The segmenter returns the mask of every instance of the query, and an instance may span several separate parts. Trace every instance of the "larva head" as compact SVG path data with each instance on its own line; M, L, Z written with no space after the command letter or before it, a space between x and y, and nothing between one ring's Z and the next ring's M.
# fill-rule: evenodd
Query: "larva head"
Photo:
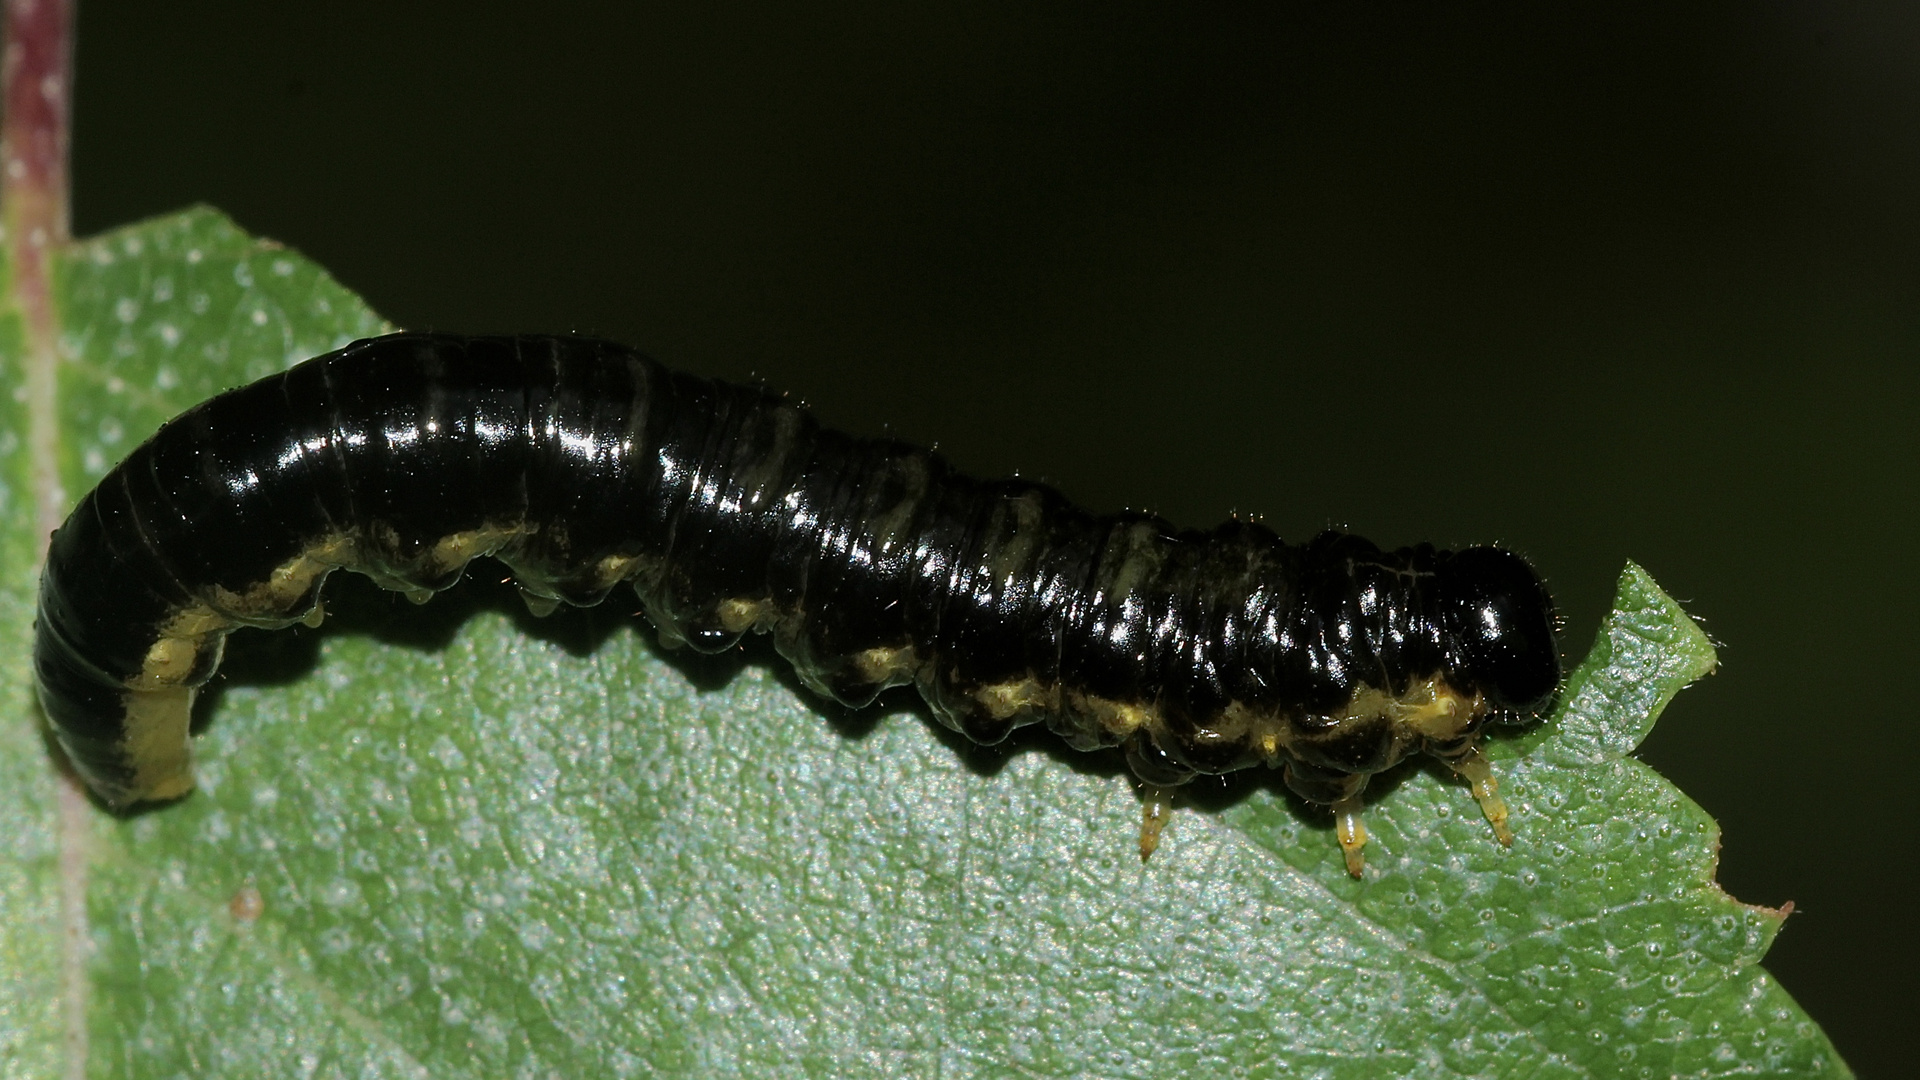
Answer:
M1561 680L1562 668L1556 640L1557 620L1552 600L1532 567L1516 553L1493 547L1473 547L1454 553L1437 567L1438 585L1450 680L1463 689L1470 687L1485 695L1496 715L1513 720L1530 719L1550 707Z

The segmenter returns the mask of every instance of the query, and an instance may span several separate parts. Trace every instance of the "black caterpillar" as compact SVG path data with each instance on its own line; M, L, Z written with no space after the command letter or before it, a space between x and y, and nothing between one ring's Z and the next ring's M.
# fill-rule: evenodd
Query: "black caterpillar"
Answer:
M1141 853L1153 850L1174 785L1259 764L1281 767L1294 792L1333 809L1350 871L1361 872L1360 795L1370 776L1422 751L1464 775L1503 844L1511 840L1491 773L1476 748L1485 724L1531 720L1553 700L1561 675L1552 604L1540 580L1520 556L1494 547L1381 549L1337 531L1291 547L1261 525L1236 520L1200 533L1139 512L1095 517L1042 484L968 479L926 449L832 432L774 394L676 373L619 345L574 337L462 337L408 332L356 343L199 405L169 423L105 477L54 535L41 583L34 658L41 702L61 744L90 789L113 807L178 797L192 789L188 720L196 689L212 677L231 629L319 622L322 581L343 566L421 601L457 582L470 559L489 554L507 564L533 612L596 604L628 581L665 642L711 653L733 647L748 630L768 633L808 687L857 708L888 687L913 682L939 721L983 744L1042 720L1079 750L1119 745L1149 790Z

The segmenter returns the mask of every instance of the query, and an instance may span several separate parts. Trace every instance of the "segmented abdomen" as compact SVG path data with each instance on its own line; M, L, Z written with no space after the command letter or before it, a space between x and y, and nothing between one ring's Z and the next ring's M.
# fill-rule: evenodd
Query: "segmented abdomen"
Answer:
M831 432L773 394L678 374L615 344L570 337L475 338L403 333L356 344L206 402L171 422L104 479L54 537L43 581L35 660L45 710L82 776L110 804L174 797L191 787L186 728L194 690L213 675L224 635L239 626L283 627L316 613L322 579L342 566L421 599L454 583L474 556L505 561L534 609L596 603L628 581L666 641L718 652L750 630L767 631L810 688L859 706L889 685L915 683L941 721L983 743L1042 720L1080 749L1125 744L1137 772L1157 785L1260 763L1286 767L1295 790L1322 803L1354 796L1365 777L1413 752L1463 753L1487 718L1525 718L1550 700L1560 675L1550 601L1526 563L1498 548L1382 550L1337 532L1291 547L1260 525L1234 521L1208 533L1178 530L1149 514L1089 515L1038 483L967 479L925 449Z

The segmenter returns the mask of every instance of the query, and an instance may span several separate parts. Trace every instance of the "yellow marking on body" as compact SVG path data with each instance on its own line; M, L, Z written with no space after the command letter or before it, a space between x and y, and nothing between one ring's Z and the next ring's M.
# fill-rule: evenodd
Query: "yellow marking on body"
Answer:
M314 542L299 554L272 570L266 579L241 592L234 592L214 585L211 606L232 613L233 619L243 622L261 622L278 626L292 607L310 592L316 580L352 561L354 552L352 540L342 535L331 535ZM190 610L170 620L169 628L173 628Z
M1397 699L1383 691L1370 686L1363 686L1353 694L1348 703L1330 717L1336 725L1357 721L1373 720L1389 715L1398 704Z
M206 601L195 601L175 611L162 624L137 673L126 680L121 751L135 773L125 792L126 801L155 801L179 797L193 788L189 728L195 689L182 684L198 670L212 666L199 663L204 650L222 648L224 634L248 622L280 627L296 620L317 626L323 611L317 605L297 618L289 618L290 610L310 592L316 580L351 558L352 541L336 535L323 538L269 573L265 580L241 592L214 587L215 600L224 613Z
M1073 711L1090 718L1117 743L1140 729L1159 726L1158 710L1144 703L1121 701L1070 690L1066 694L1068 707Z
M161 636L187 638L199 638L211 633L221 632L234 627L233 621L202 602L196 602L175 612L163 625L160 631Z
M1421 741L1444 743L1463 736L1487 711L1483 695L1467 696L1450 686L1438 673L1412 683L1406 693L1396 696L1370 686L1362 686L1340 710L1327 718L1333 731L1316 736L1317 739L1336 740L1345 729L1386 720L1391 724L1395 743L1401 748L1389 765L1420 748ZM1279 741L1284 745L1288 740L1283 736Z
M855 654L852 661L856 671L865 682L894 684L896 680L904 681L915 674L919 666L918 654L911 646L903 647L877 647Z
M194 688L178 687L163 690L131 691L125 695L123 752L134 773L125 791L125 803L169 800L186 794L194 788L189 731Z
M994 720L1004 720L1024 712L1038 709L1044 711L1057 711L1058 701L1057 687L1039 682L1029 675L1022 679L1005 683L983 686L972 695L975 701L981 705Z
M1284 713L1266 710L1257 710L1243 702L1234 699L1223 708L1215 722L1215 728L1223 737L1245 738L1253 749L1270 765L1278 765L1282 756L1293 740L1293 727Z
M1413 685L1395 702L1392 714L1394 720L1428 739L1442 742L1459 737L1487 710L1483 695L1477 694L1470 698L1454 689L1437 674Z
M222 648L224 635L241 624L276 628L299 622L318 627L325 613L319 604L296 616L293 609L312 592L318 581L333 570L358 563L359 548L345 533L321 537L268 573L265 579L239 592L214 585L209 601L196 600L175 611L162 623L137 672L125 681L122 751L135 776L125 791L128 801L154 801L179 797L192 789L190 718L195 689L182 684L197 672L214 666L200 662L206 650ZM428 558L445 570L497 549L524 529L492 527L454 534L437 542ZM388 587L398 585L416 603L431 597L430 592L378 572L369 575Z
M761 599L728 599L720 602L717 608L717 614L723 629L729 633L743 633L758 626L771 623L777 616L779 610L771 600Z
M490 526L449 534L437 542L427 557L435 570L444 573L463 567L477 557L494 554L511 542L529 533L531 529L524 525L510 526Z
M139 676L144 688L149 685L152 689L170 685L178 685L192 672L199 647L197 642L191 639L164 637L155 641L148 651Z
M142 693L160 691L179 686L192 675L198 663L200 651L216 641L236 624L201 602L179 610L163 624L156 639L143 659L141 670L124 682L129 690Z
M643 557L635 555L631 556L610 555L602 558L595 569L596 580L600 588L610 588L638 574L642 569Z

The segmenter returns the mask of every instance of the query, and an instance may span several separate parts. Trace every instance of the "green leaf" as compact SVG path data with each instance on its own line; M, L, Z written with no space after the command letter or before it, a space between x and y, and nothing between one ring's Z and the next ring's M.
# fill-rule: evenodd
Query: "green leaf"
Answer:
M23 331L14 308L0 303L0 386L13 392L0 393L0 656L7 660L0 682L0 840L0 911L0 974L0 1078L57 1077L62 1059L61 984L63 949L54 784L40 733L40 721L28 674L38 559L32 470L27 433ZM0 275L10 296L12 283L6 245L0 244Z
M1713 664L1704 636L1637 566L1626 569L1616 610L1552 722L1489 749L1514 814L1514 846L1497 845L1461 784L1434 770L1410 769L1376 785L1366 879L1348 879L1328 823L1259 776L1177 812L1161 852L1144 866L1134 853L1139 804L1120 765L1032 738L1007 757L962 747L914 711L846 717L800 695L763 648L742 660L696 661L661 653L627 601L536 622L482 563L463 587L421 609L354 581L336 582L326 629L236 633L199 748L200 792L178 805L124 820L93 814L88 887L88 1070L96 1076L1446 1076L1848 1075L1821 1032L1757 965L1784 915L1735 903L1712 883L1717 827L1670 784L1628 756L1673 693ZM194 210L77 246L60 262L62 469L75 495L174 411L382 326L377 317L299 256L247 238L211 210ZM1 611L13 662L1 687L16 734L0 757L11 859L5 873L8 1069L24 1076L57 1072L58 893L51 769L32 729L25 658L31 581L18 525L8 533ZM9 499L27 475L16 440L0 443Z

